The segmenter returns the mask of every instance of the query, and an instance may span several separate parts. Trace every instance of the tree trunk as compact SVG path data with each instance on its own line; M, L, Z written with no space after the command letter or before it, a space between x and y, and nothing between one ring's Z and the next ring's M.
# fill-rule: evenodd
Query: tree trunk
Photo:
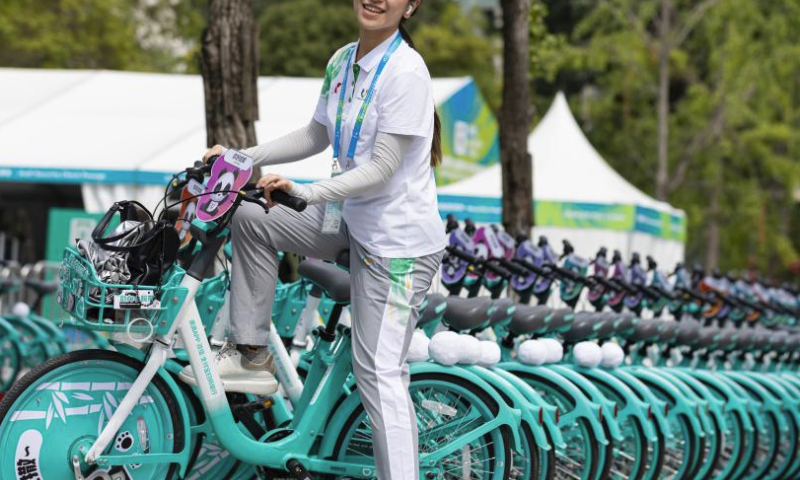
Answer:
M209 0L209 21L202 38L201 70L204 84L207 137L207 146L218 144L233 148L245 148L256 144L254 123L258 118L257 81L258 75L258 26L254 18L252 0Z
M529 28L531 0L501 0L503 15L503 86L502 103L499 116L499 130L503 193L502 191L503 224L507 231L513 233L520 229L529 232L534 223L533 214L533 177L531 157L528 151L528 138L532 116L532 103L529 88Z
M668 141L669 101L669 58L671 46L671 40L670 9L669 0L661 0L661 11L659 27L659 43L660 47L659 56L658 114L658 159L656 177L656 199L663 201L667 201L668 171Z

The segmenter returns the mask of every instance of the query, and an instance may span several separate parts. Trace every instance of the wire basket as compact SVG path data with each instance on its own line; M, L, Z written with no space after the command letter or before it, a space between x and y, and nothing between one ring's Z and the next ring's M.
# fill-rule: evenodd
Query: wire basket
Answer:
M308 292L312 286L309 283L302 279L289 283L284 283L277 285L275 298L273 306L272 320L279 335L285 338L292 338L297 324L307 300Z
M211 333L218 316L226 300L226 293L230 285L230 281L228 273L224 271L213 277L203 280L195 296L195 301L197 306L201 321L207 334Z
M132 338L138 341L147 341L154 336L167 333L175 319L188 293L188 289L179 285L186 271L175 264L164 276L165 282L160 286L127 285L104 283L98 279L94 266L72 246L65 249L60 275L60 285L57 295L57 302L69 316L68 322L92 330L116 333L126 333Z

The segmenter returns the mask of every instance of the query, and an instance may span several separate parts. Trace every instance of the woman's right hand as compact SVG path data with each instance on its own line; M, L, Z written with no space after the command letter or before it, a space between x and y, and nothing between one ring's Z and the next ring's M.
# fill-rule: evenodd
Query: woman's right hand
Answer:
M212 147L204 154L203 159L203 163L207 163L212 156L220 156L224 154L226 148L221 145L217 144Z

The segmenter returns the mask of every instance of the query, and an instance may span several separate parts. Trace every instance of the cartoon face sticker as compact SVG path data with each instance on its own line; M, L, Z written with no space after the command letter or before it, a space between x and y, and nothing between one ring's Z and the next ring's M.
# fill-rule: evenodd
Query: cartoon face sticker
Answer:
M252 159L238 152L230 150L213 164L212 170L203 195L197 203L196 212L196 218L201 221L206 222L214 220L224 215L232 204L238 190L242 188L249 179L252 172Z
M191 202L186 205L186 208L181 216L182 219L177 226L179 238L182 243L191 239L191 235L189 234L189 230L191 225L191 221L194 219L196 211L196 202Z
M203 210L206 213L213 216L228 196L235 182L236 176L233 171L227 171L219 177L213 186L211 191L217 192L209 195L209 201L204 205Z

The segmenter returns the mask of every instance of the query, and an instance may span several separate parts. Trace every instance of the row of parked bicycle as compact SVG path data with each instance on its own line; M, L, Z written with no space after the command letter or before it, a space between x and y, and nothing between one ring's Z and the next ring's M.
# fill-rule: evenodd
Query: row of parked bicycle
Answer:
M794 331L794 307L776 291L762 297L755 284L676 270L673 283L650 262L650 280L638 281L637 260L626 266L615 254L609 267L602 250L592 263L579 258L567 244L560 260L542 238L536 246L523 236L511 237L497 227L463 227L449 219L450 245L442 267L442 281L451 296L429 294L420 310L419 329L410 349L411 393L417 414L421 478L540 479L787 479L800 477L800 336ZM208 269L227 240L225 226L243 201L258 202L262 192L245 188L224 192L231 200L220 216L179 228L185 244L154 286L102 282L95 261L70 246L65 253L57 297L71 325L110 336L108 348L72 352L41 363L16 382L0 403L0 478L19 478L28 473L44 478L112 479L375 477L370 422L361 406L350 363L350 330L346 322L349 293L346 254L335 265L308 259L300 264L300 281L279 285L270 342L282 391L270 398L225 393L216 374L208 337L224 337L228 274ZM220 195L212 169L226 163L219 160L212 167L194 166L176 178L173 188L188 180L205 181L204 194ZM188 362L203 381L195 388L182 383L177 376ZM584 289L594 312L573 311ZM669 312L677 319L641 319L642 311ZM569 308L545 306L554 291ZM117 210L125 225L127 203ZM509 286L514 298L501 298ZM104 236L118 238L119 230Z

